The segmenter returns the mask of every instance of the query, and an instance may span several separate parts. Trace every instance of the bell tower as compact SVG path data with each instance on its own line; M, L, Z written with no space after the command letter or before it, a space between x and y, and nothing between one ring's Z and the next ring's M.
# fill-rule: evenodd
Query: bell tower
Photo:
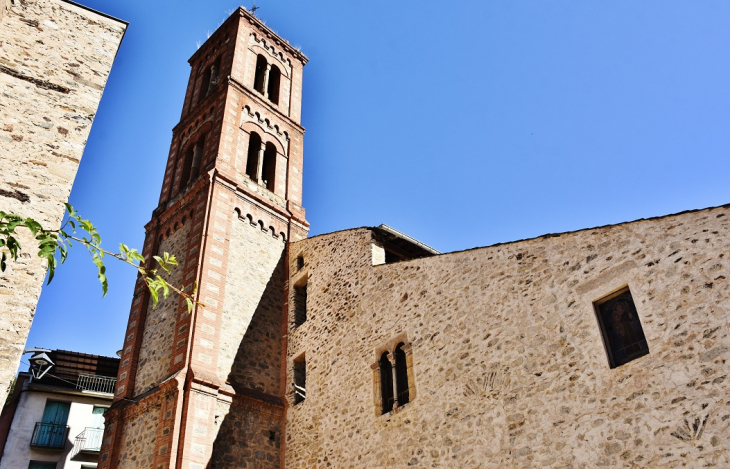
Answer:
M191 71L179 124L175 125L159 201L146 228L143 253L147 259L163 251L176 255L179 263L168 278L173 285L198 285L197 300L205 306L188 311L184 300L173 295L153 307L143 279L137 280L124 342L114 404L106 415L106 427L99 468L126 468L283 467L283 436L285 432L285 365L287 243L305 238L308 230L302 201L303 129L300 125L302 74L307 58L245 9L239 7L190 59Z

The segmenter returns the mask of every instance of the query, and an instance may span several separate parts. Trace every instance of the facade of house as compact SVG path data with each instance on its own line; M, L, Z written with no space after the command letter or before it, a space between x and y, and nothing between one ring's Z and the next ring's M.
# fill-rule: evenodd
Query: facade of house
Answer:
M126 29L126 23L67 0L0 0L0 7L0 169L0 210L35 219L46 229L55 229L59 227L90 129L118 48ZM35 256L32 237L22 232L20 240L24 250L17 262L10 262L0 278L0 401L4 402L11 382L18 368L44 280L46 264Z
M366 467L729 467L730 383L727 378L730 298L730 205L443 254L387 226L354 229L306 239L308 225L301 206L303 129L300 125L302 69L308 59L241 7L190 58L191 74L179 125L175 126L159 204L146 228L145 257L167 250L179 256L180 268L173 273L172 284L198 284L197 299L206 306L188 311L182 298L170 297L154 308L141 278L135 287L113 404L108 412L99 468Z
M58 350L48 354L55 365L39 379L33 378L30 372L20 374L13 392L0 419L0 435L4 435L0 460L0 469L87 469L96 468L104 430L104 414L111 404L120 359Z

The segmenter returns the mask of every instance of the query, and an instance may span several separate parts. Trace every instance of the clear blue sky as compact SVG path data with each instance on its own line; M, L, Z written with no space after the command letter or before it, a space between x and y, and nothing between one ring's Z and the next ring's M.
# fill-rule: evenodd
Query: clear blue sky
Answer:
M729 203L730 199L730 53L730 1L519 1L466 1L404 0L392 1L258 0L260 18L311 58L304 72L303 124L305 128L304 204L312 235L384 222L444 252ZM82 0L86 5L130 22L102 100L71 196L71 202L98 225L108 249L122 242L141 248L145 225L157 202L173 126L178 122L189 71L187 60L238 4L234 1ZM109 261L110 292L103 301L93 266L84 251L77 249L43 293L27 345L112 355L122 344L133 289L134 271Z

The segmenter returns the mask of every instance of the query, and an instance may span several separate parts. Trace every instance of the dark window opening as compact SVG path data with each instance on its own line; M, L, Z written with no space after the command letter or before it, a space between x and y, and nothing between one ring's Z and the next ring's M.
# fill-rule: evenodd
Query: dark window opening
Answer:
M275 183L276 160L277 154L275 145L269 142L270 143L266 143L262 167L262 177L267 189L272 192L274 191Z
M381 356L379 363L381 386L381 400L382 406L381 413L385 414L392 411L394 406L393 381L392 370L392 366L388 356L388 352L384 352Z
M293 372L294 376L294 381L293 385L294 389L294 401L295 405L305 400L306 398L306 361L303 353L299 358L295 359L293 364L294 366Z
M278 67L274 65L272 65L269 72L267 91L268 98L272 103L277 104L279 103L280 84L281 78L281 73Z
M262 142L261 137L257 133L253 132L250 134L246 168L246 173L252 180L257 181L258 161L258 157Z
M254 84L254 89L262 94L264 93L265 81L266 70L268 65L266 60L263 55L258 55L256 64Z
M294 291L294 317L295 327L298 327L304 323L307 319L307 285L305 284L301 286L295 286Z
M303 256L298 256L296 260L296 264L298 272L300 270L304 267L304 260Z
M222 58L218 57L213 64L210 69L210 78L209 85L207 89L206 94L210 94L215 88L219 81L221 59Z
M202 79L198 94L199 94L198 98L198 102L200 102L208 95L208 91L210 87L211 79L211 69L207 68L204 73Z
M649 349L633 299L628 287L597 302L595 306L604 342L609 358L610 367L614 368L620 366L649 353Z
M190 178L190 174L191 170L194 153L194 147L191 145L184 154L182 171L179 186L179 191L184 190Z
M402 348L405 344L401 343L395 348L396 370L396 385L398 406L403 406L409 402L409 388L406 355Z
M198 177L200 170L201 162L204 146L204 141L205 137L204 136L193 146L193 154L191 167L189 179L188 183L194 181Z

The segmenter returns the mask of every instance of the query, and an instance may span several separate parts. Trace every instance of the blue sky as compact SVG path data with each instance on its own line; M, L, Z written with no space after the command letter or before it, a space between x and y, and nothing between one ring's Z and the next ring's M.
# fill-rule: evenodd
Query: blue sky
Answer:
M304 204L313 235L354 227L388 224L444 252L729 203L730 84L730 1L463 1L401 0L395 1L259 0L259 18L311 58L304 71L303 125L305 129ZM71 204L98 225L107 248L114 249L121 242L141 248L144 229L157 202L173 126L178 122L189 72L188 58L239 4L234 1L81 0L86 5L130 22L102 100L71 196ZM110 292L103 301L93 266L85 252L77 248L42 295L27 345L113 355L123 341L135 275L131 269L109 261Z

